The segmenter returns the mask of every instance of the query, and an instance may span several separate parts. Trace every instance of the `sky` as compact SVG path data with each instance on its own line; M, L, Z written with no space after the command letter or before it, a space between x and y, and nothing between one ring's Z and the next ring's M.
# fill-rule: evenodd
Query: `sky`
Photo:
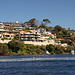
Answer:
M0 0L0 22L12 22L16 21L23 22L23 23L30 20L30 19L35 18L40 21L42 21L44 19L49 19L51 22L52 23L47 25L50 26L52 26L53 27L57 25L61 25L60 26L67 29L70 28L74 30L75 30L75 0Z

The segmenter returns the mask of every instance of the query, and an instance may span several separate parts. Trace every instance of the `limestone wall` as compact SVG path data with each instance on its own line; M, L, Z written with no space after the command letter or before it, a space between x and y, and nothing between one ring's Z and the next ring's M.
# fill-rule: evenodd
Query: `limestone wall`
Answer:
M11 41L12 40L0 40L0 43L7 43Z
M65 47L69 45L65 44L61 44L57 43L56 44L54 40L48 40L50 41L39 42L33 41L35 42L31 41L24 41L24 44L28 44L39 45L46 45L51 44L56 45L60 45ZM11 41L12 40L3 40L5 41L1 40L0 39L0 43L7 43Z
M50 40L48 41L42 42L38 42L34 41L36 42L30 41L24 41L24 44L29 44L38 45L42 45L53 44L54 45L55 44L54 40Z

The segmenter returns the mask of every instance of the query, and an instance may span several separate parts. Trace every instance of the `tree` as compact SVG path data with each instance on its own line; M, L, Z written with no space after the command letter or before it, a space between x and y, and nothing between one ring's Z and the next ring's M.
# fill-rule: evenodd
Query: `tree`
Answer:
M35 24L35 20L37 19L34 18L32 19L31 19L27 22L30 23L32 24L30 25Z
M67 33L68 35L67 30L62 30L62 35L67 35Z
M48 27L46 25L42 24L38 27L46 28L45 29Z
M64 53L65 49L63 46L57 45L55 49L55 52L59 54L60 53Z
M0 45L0 55L4 54L3 53L3 47L1 43Z
M46 44L46 48L49 52L53 52L55 50L55 46L51 44L47 45Z
M70 45L68 46L66 51L68 52L72 52L70 51L74 48Z
M48 32L49 31L49 27L43 24L42 23L39 27L45 28Z
M3 55L7 55L8 53L8 46L5 44L3 44Z
M49 20L50 19L43 19L44 24L48 25L46 24L51 23Z
M54 28L54 30L58 32L62 30L62 27L58 25L57 24Z
M75 41L75 37L71 37L71 40L74 41Z
M17 53L19 50L23 50L24 46L24 44L20 42L16 41L10 41L8 44L9 49L13 50L12 51Z
M5 44L0 44L0 55L7 55L8 53L8 46Z
M49 27L49 30L53 30L54 28L53 27Z
M32 19L31 19L23 24L27 24L26 23L31 25L32 27L35 26L36 27L39 23L39 21L34 18Z

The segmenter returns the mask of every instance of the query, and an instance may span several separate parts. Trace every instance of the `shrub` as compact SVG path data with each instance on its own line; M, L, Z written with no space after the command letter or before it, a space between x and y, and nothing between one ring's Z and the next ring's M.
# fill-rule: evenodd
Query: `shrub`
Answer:
M55 46L51 44L47 45L46 44L46 49L50 52L51 52L55 50Z
M23 50L24 46L24 44L20 42L16 41L10 41L8 44L9 49L13 50L12 51L12 52L16 52L17 54L18 50Z
M58 54L64 53L65 49L65 48L59 45L57 47L56 45L55 52Z
M5 44L0 44L0 55L7 55L8 53L8 46Z

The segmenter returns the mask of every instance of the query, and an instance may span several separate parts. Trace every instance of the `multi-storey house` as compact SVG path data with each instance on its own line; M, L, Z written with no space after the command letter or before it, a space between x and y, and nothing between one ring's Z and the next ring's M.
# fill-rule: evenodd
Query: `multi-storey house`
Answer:
M38 32L34 30L33 31L29 30L31 31L20 31L20 33L15 36L19 37L22 41L39 41L40 39L40 33L36 33Z

